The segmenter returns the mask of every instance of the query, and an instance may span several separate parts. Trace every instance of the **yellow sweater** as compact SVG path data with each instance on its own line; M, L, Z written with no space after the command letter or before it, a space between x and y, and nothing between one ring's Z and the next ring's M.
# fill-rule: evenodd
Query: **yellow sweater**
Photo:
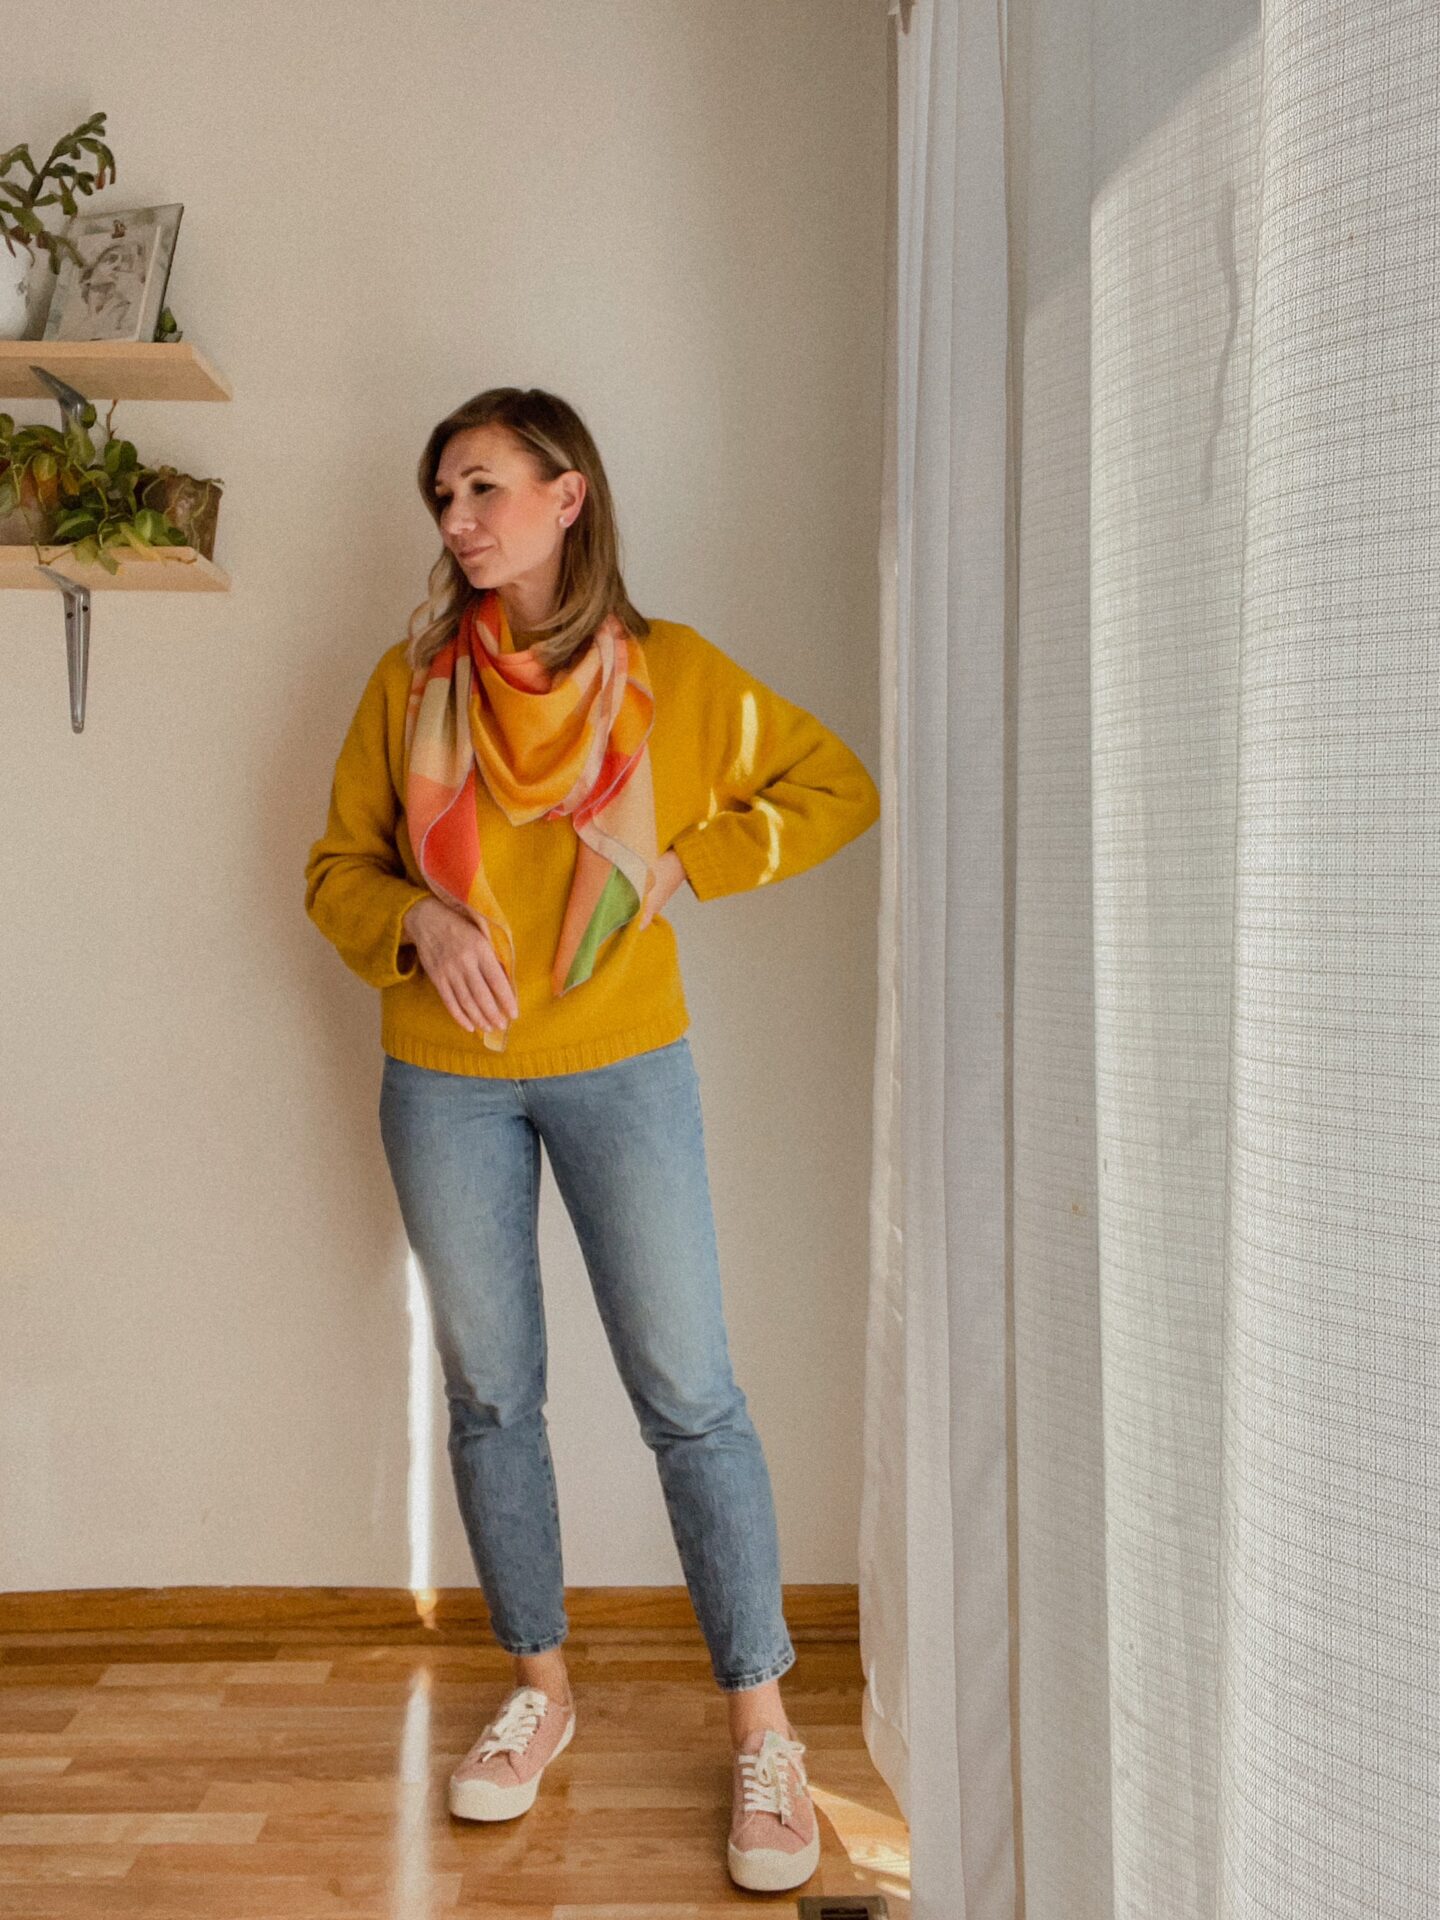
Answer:
M477 780L480 836L488 876L515 932L518 1009L499 1053L455 1021L403 935L402 916L429 893L415 862L402 804L404 723L411 674L402 640L383 654L365 687L336 763L325 832L310 849L306 869L306 912L354 973L381 992L381 1046L406 1062L452 1073L523 1078L589 1069L670 1043L689 1027L675 932L661 911L642 932L636 917L608 938L589 979L557 999L548 979L579 843L569 818L512 825ZM813 867L865 831L879 817L879 792L859 757L814 716L767 687L691 626L656 619L642 644L656 703L650 747L658 847L676 851L694 895L704 901L773 883Z

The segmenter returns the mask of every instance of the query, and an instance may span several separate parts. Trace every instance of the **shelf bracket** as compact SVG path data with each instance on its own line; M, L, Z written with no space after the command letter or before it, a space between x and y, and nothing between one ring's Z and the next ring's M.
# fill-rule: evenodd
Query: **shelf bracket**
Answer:
M91 593L89 588L42 564L40 569L61 591L64 601L64 623L72 730L77 733L83 730L87 687L90 632ZM60 409L63 428L78 420L90 403L85 395L41 366L32 363L31 371L52 393Z
M72 730L77 733L83 730L87 687L90 631L91 591L88 586L74 581L43 563L39 568L60 590L64 599L64 619Z
M39 365L32 364L30 370L51 392L60 408L62 419L62 427L68 427L90 403L86 396L69 384Z

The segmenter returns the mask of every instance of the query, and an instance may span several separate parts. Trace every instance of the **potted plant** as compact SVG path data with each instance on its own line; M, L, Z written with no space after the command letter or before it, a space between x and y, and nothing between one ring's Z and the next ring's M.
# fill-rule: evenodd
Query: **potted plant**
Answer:
M207 559L213 558L217 519L223 484L218 478L199 479L167 465L152 470L137 490L142 504L156 510L181 531L185 543Z
M52 277L58 273L62 253L81 263L78 251L65 236L49 232L37 210L58 203L69 218L77 214L79 197L96 192L116 178L115 158L103 139L105 114L98 111L58 141L41 167L36 168L27 143L0 153L0 239L4 240L6 252L0 256L0 338L24 339L36 290L33 277L37 249L46 254ZM100 162L93 171L85 166L86 156ZM11 179L23 169L26 179Z
M0 413L0 545L30 540L39 560L46 544L69 544L78 563L97 563L113 575L120 569L111 549L121 545L147 552L159 547L192 545L188 532L144 496L148 485L175 470L144 467L133 444L111 433L107 416L105 445L97 448L89 433L97 412L91 402L62 428L39 425L18 428L10 415ZM213 542L213 505L210 531Z

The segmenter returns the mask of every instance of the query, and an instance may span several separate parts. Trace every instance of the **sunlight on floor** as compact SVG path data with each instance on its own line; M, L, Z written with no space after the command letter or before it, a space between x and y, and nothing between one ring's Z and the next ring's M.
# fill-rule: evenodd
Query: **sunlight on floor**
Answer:
M432 1675L428 1665L421 1665L412 1673L401 1738L395 1811L395 1860L391 1912L396 1920L412 1920L431 1911L435 1889L432 1868L430 1788Z
M909 1894L910 1860L909 1835L906 1822L901 1817L882 1812L818 1786L812 1778L810 1785L812 1798L818 1810L829 1820L853 1865L877 1876L878 1890L898 1896Z

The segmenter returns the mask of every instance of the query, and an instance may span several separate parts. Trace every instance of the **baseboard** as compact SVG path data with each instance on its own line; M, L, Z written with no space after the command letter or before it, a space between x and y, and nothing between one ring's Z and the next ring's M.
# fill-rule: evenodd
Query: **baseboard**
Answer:
M493 1644L487 1609L478 1588L454 1588L422 1593L379 1587L187 1587L79 1589L0 1593L0 1632L274 1629L381 1636L438 1635ZM566 1611L572 1630L701 1637L686 1587L572 1587L565 1590ZM858 1641L858 1590L855 1584L785 1585L782 1604L793 1641Z

